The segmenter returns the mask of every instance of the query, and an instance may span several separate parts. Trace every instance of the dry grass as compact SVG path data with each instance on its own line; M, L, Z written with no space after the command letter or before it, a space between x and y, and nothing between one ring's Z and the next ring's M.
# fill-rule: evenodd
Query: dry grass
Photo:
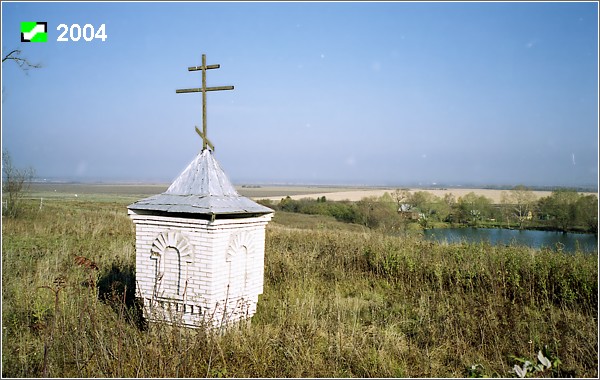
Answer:
M133 227L126 214L125 203L49 201L40 212L34 203L24 218L2 220L3 306L2 375L9 377L448 377L465 377L469 366L481 363L485 375L506 377L515 362L512 356L532 358L545 345L563 363L545 376L597 377L598 338L597 313L597 258L580 254L570 255L512 247L494 247L486 244L438 245L410 237L396 238L365 230L341 230L335 221L315 217L298 219L282 213L267 228L265 268L265 289L251 324L239 326L220 335L157 324L144 327L133 303L135 240Z

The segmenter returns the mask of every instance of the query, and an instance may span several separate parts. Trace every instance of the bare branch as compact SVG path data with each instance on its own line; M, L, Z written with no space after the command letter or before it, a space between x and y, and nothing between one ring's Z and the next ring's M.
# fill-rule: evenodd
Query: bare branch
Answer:
M6 61L8 59L12 59L11 57L14 53L19 54L20 52L20 51L16 49L12 51L5 56L2 60L2 62Z
M8 60L11 60L18 64L21 69L25 71L29 70L31 68L40 68L43 66L39 63L35 63L37 64L32 63L27 59L20 56L22 51L18 49L14 49L3 57L2 61L3 63Z
M3 150L2 155L2 191L3 195L2 216L16 217L23 211L21 202L31 183L35 176L35 172L33 168L19 169L14 166L11 156L7 150Z

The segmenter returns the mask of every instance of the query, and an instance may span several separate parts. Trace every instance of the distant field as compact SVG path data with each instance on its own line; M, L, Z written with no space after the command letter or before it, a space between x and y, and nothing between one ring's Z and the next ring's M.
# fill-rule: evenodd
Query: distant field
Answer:
M72 198L100 200L123 200L132 201L164 192L168 188L169 184L48 184L32 184L30 197L35 198L56 198L67 199ZM276 186L272 185L256 187L236 186L239 193L244 196L255 199L266 199L278 201L287 196L293 199L325 197L329 200L338 201L342 200L357 201L370 196L382 196L385 192L392 193L397 188L355 187L297 186ZM465 195L471 192L488 197L495 203L500 203L503 190L489 189L461 188L428 189L410 188L410 192L421 191L427 191L439 197L443 197L446 193L451 193L457 198ZM533 191L538 198L550 195L551 191Z
M289 196L293 199L326 197L327 200L338 201L345 200L354 201L358 201L366 197L375 196L379 197L385 194L386 192L391 193L397 189L393 187L383 188L375 187L371 188L367 187L338 187L296 186L291 187L285 186L270 186L258 188L237 188L241 195L256 199L269 199L274 201L278 201L284 197ZM453 194L456 198L461 197L471 192L490 198L495 203L500 203L502 193L508 190L465 188L444 188L440 189L418 188L410 188L409 192L424 191L429 192L436 196L441 197L449 193ZM532 191L539 198L549 196L552 191ZM595 193L583 193L586 194L597 194Z
M37 184L31 185L28 197L36 199L68 199L88 201L113 201L132 202L146 197L164 192L168 188L168 184L107 184L49 183Z
M164 192L170 184L99 184L62 183L37 183L31 185L29 196L31 198L45 198L95 200L135 200ZM335 192L356 190L358 188L346 187L293 186L268 186L254 187L236 186L238 192L242 195L250 198L259 199L271 198L277 200L287 196L298 196L302 197L317 193L335 193Z
M279 200L284 197L288 196L296 198L301 198L309 196L314 198L322 196L322 194L330 194L348 192L356 192L374 190L374 189L355 187L332 187L310 186L266 186L257 188L239 187L238 185L237 189L240 194L244 196L256 199L266 199Z
M378 189L370 189L350 190L341 188L336 191L328 192L296 194L289 196L293 199L326 197L327 200L338 201L345 200L354 201L358 201L366 197L374 196L379 197L383 195L387 192L392 193L396 188ZM501 195L504 190L480 189L458 189L454 188L444 189L430 189L410 188L409 192L426 191L431 193L438 197L442 197L446 194L451 193L457 198L472 192L486 197L492 199L493 203L500 203L501 199ZM533 191L538 198L548 196L552 193L549 191ZM262 197L275 201L280 200L282 197Z
M31 185L30 189L33 194L49 194L54 193L58 196L81 194L104 194L121 195L154 194L163 192L168 188L169 184L91 184L69 183L37 183Z

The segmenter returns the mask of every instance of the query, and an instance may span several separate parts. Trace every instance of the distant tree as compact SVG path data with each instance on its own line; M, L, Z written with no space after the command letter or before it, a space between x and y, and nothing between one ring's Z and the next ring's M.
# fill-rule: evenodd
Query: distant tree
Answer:
M289 195L284 198L282 198L279 204L279 207L281 211L294 212L298 212L299 207L298 202L294 200L293 200Z
M379 202L381 202L387 205L391 210L396 211L397 211L396 204L396 202L390 194L391 193L386 192L379 198Z
M410 192L406 189L397 189L393 191L391 195L392 197L396 202L397 206L397 210L399 210L402 204L406 202L410 197Z
M356 216L357 222L370 228L377 228L382 230L391 231L396 230L401 227L401 222L396 209L395 203L388 193L388 196L378 197L374 196L364 198L357 202L356 203Z
M552 192L550 196L540 199L539 203L539 209L546 217L550 219L554 227L566 232L568 229L576 224L577 216L577 202L579 198L579 194L574 189L560 189Z
M593 194L589 194L591 195L582 196L578 199L576 204L577 214L577 223L585 228L589 231L597 234L598 230L598 197Z
M353 202L345 201L340 201L336 202L327 202L329 215L330 215L337 219L337 220L349 223L361 223L357 221L357 211L356 206Z
M2 170L3 174L2 183L2 197L3 201L2 208L2 214L11 217L17 217L22 211L22 199L24 195L28 190L35 173L33 168L19 169L14 166L11 156L7 150L3 150L2 155Z
M523 185L519 185L508 192L502 192L501 202L506 211L507 217L513 216L518 221L520 230L522 229L526 221L531 219L536 203L537 198L533 192Z
M377 221L371 216L376 206L376 197L365 197L356 203L358 213L357 217L359 223L369 228L377 226Z
M490 211L492 200L482 195L478 196L473 192L471 192L459 198L457 203L457 207L459 215L459 220L463 223L469 224L475 226L482 220L487 217Z
M456 221L457 217L456 213L455 213L457 202L455 196L451 193L446 193L443 198L443 202L445 206L444 211L445 209L445 215L442 220L447 222L451 222L452 223Z
M409 199L409 203L415 208L420 209L421 213L429 217L435 207L436 202L440 199L428 191L417 191L412 194Z

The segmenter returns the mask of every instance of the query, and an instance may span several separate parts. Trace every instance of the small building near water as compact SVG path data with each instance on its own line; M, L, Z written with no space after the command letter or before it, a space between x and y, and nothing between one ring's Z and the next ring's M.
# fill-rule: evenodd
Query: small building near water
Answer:
M128 206L128 214L135 225L136 235L136 295L143 300L145 318L151 322L164 322L192 327L218 327L249 319L256 311L259 296L263 291L265 239L265 229L274 214L272 210L238 194L209 149L205 148L187 167L165 192L136 202Z
M405 204L401 204L398 210L398 214L403 218L407 220L417 220L423 215L418 209L411 206L411 205L407 204L403 203Z

